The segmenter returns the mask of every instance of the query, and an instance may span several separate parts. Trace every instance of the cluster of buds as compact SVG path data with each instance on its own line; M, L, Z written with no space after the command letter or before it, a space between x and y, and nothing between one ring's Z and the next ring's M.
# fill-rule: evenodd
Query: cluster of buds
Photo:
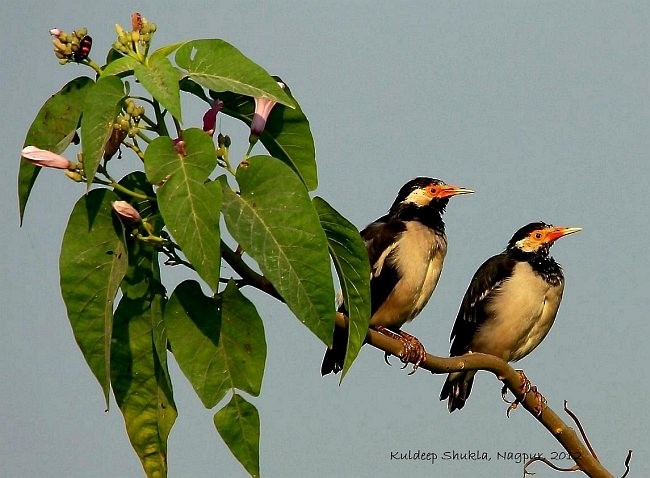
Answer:
M145 110L143 106L139 106L130 98L125 99L124 112L115 119L113 126L114 130L124 131L130 137L134 137L138 131L138 125L143 114L144 114Z
M92 46L92 39L88 34L87 28L83 28L76 30L71 33L68 33L57 28L49 30L53 38L52 40L55 54L58 59L60 64L65 64L73 61L78 63L87 59Z
M131 15L131 31L125 31L123 27L119 24L114 25L117 35L117 40L113 45L114 49L126 55L133 53L140 55L146 54L153 35L157 28L156 24L148 22L140 13L136 12Z

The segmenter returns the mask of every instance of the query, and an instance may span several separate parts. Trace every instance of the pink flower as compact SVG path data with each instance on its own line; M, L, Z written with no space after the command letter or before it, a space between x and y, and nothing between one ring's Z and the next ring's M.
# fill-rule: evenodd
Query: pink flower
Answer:
M276 103L277 102L266 98L254 98L255 102L255 110L251 124L251 136L255 139L264 131L266 123L271 112ZM285 88L285 84L279 81L278 84L283 90Z
M31 145L25 147L21 152L22 157L26 159L29 162L37 166L61 169L73 169L73 164L66 158L60 155L47 150L40 149Z
M54 28L49 31L49 32L52 36L59 37L61 33L61 30L57 28Z
M216 118L219 111L223 108L224 104L222 101L216 99L209 110L207 110L203 117L203 130L212 136L214 132L216 124Z
M113 201L111 204L114 211L121 217L130 221L137 222L141 221L141 217L137 210L126 201L119 200L121 201Z

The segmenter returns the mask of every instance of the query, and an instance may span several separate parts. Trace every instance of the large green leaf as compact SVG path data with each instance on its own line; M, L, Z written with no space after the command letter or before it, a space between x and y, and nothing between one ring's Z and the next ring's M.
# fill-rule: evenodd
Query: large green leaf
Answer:
M190 78L200 85L215 91L229 91L253 97L264 97L292 107L294 106L293 101L279 86L275 80L261 67L246 57L237 49L225 41L217 39L204 39L186 42L176 53L175 58L177 65L186 70L185 76Z
M85 97L88 91L94 83L89 77L79 77L69 82L58 92L48 99L38 112L27 133L24 145L32 145L61 154L70 143L79 124ZM41 168L21 159L18 180L19 211L21 223L29 196Z
M196 128L183 131L183 138L187 155L183 156L174 147L173 141L168 137L160 137L151 142L145 153L145 171L150 182L154 184L163 183L157 189L158 203L166 225L188 259L213 291L217 289L220 271L220 246L219 217L221 201L221 191L218 182L205 182L216 165L215 147L211 137L201 130Z
M123 82L116 76L106 76L100 78L90 90L86 96L83 108L83 115L81 121L81 139L83 151L84 169L88 184L91 184L103 157L106 145L112 133L114 120L121 107L121 102L125 95Z
M61 290L75 338L91 370L98 380L103 390L107 407L110 384L110 352L113 316L113 302L120 283L127 270L127 259L121 227L112 214L111 201L119 199L114 193L105 189L96 189L91 191L77 202L72 212L64 235L60 258L60 278Z
M239 196L224 184L224 217L229 231L251 257L256 260L265 276L271 281L298 319L326 344L331 344L334 321L334 295L327 241L315 210L304 185L292 170L278 159L267 156L256 156L239 165L236 175L241 191Z
M309 123L298 103L294 101L296 108L289 108L281 104L275 105L270 114L263 132L259 138L271 155L281 160L293 168L305 184L309 190L315 190L318 185L314 143ZM213 98L224 102L223 113L243 121L250 127L254 111L254 100L249 97L228 92L222 93L211 91L210 93ZM285 92L293 99L290 91L286 87Z
M234 394L229 403L215 414L214 423L219 433L232 452L251 476L256 477L260 476L259 463L259 448L260 426L259 414L255 407L238 394Z
M355 226L342 216L324 200L317 196L313 201L328 240L330 253L339 277L345 307L349 316L348 331L348 340L344 364L341 377L341 381L357 356L364 342L368 329L371 312L370 291L370 265L364 242Z
M149 57L146 63L136 63L134 69L135 76L151 95L178 120L182 122L181 111L179 81L181 77L180 71L172 65L168 58L164 54L163 50L159 54L155 54Z
M263 375L266 353L266 344L262 322L253 304L240 293L232 282L228 284L224 292L216 299L205 296L196 281L185 281L178 286L170 298L165 313L165 323L173 353L181 369L188 379L206 408L212 408L234 387L255 395L259 394Z
M151 299L144 298L134 299L123 297L115 313L112 352L112 383L116 401L124 417L127 433L133 447L140 459L146 474L149 478L167 476L167 439L177 416L176 408L170 387L154 346L154 331L157 323L162 320L162 297L155 293Z

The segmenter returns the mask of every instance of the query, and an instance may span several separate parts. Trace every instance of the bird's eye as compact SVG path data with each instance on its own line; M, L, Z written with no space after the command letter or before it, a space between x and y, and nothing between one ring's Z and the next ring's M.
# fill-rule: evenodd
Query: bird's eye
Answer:
M534 235L535 239L539 239L538 240L542 238L542 233L540 232L536 232Z
M437 190L435 186L430 186L428 189L429 194L434 195L435 195Z

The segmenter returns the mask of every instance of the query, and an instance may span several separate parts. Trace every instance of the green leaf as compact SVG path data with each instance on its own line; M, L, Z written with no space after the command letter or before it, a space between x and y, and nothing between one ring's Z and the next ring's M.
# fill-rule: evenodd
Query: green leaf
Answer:
M263 375L266 353L266 344L262 322L253 304L244 297L231 281L223 293L216 299L205 296L196 281L185 281L178 286L170 298L165 313L165 323L173 353L181 369L190 382L206 408L212 408L223 398L230 389L238 388L254 395L259 395Z
M348 331L348 340L344 364L341 381L357 356L364 342L368 329L371 312L370 289L370 266L365 244L356 227L341 215L320 197L316 197L313 201L328 240L329 248L339 278L346 310L349 318Z
M64 235L59 262L61 291L75 338L90 368L102 387L108 409L108 395L110 387L110 351L113 316L113 302L120 283L127 270L127 255L125 251L121 228L117 219L112 214L111 202L118 199L114 193L105 189L94 189L77 202L72 212Z
M233 454L244 467L251 476L256 477L260 476L259 463L259 448L260 426L259 414L255 407L238 394L234 394L229 403L215 414L214 422L218 432Z
M264 130L259 139L271 155L281 160L290 166L298 174L309 190L315 190L318 185L314 143L309 123L299 105L294 99L289 89L285 88L285 92L294 100L295 108L289 108L281 104L275 105L270 114ZM218 93L211 91L213 98L218 99L224 102L223 113L243 121L250 127L254 111L254 100L247 96L230 93Z
M127 433L133 447L140 459L147 477L167 477L167 439L177 416L177 412L170 385L154 345L155 326L162 321L162 295L154 294L152 298L144 298L132 299L123 297L115 313L112 352L112 383L116 401L124 417Z
M133 71L139 62L135 58L128 56L123 56L111 62L104 67L101 72L102 77L114 75L120 75L126 72Z
M241 189L240 195L235 194L229 187L224 186L224 201L223 212L228 230L250 256L257 261L262 272L273 284L297 318L327 345L331 343L334 324L334 296L327 240L304 185L291 169L278 159L266 156L256 156L250 158L238 168L236 177Z
M27 133L24 146L31 145L58 153L62 153L70 143L78 126L85 97L90 87L94 84L93 80L87 77L79 77L69 82L58 92L48 99L38 112ZM21 158L18 180L19 210L21 225L23 219L25 208L32 188L41 169Z
M294 104L288 95L282 90L274 79L261 67L249 59L233 46L223 40L215 39L204 39L187 42L177 51L175 58L177 65L188 71L184 74L200 85L215 91L229 91L253 97L264 97L293 108Z
M172 53L177 50L187 42L178 42L173 44L172 44L161 47L151 54L149 58L156 57L167 57Z
M125 95L124 86L120 78L113 76L106 76L99 79L86 95L83 108L83 115L81 121L81 139L83 151L84 170L89 187L102 160L106 145L111 135L115 118L120 109L121 102Z
M145 64L137 63L134 68L135 76L151 95L178 120L182 122L181 111L179 81L181 77L180 71L172 65L170 61L164 55L150 56Z
M157 190L158 204L167 227L182 249L184 254L213 291L217 289L220 273L220 247L219 216L221 204L221 191L218 182L205 182L216 165L215 147L211 137L201 130L196 128L185 130L183 134L187 156L183 156L177 152L171 139L165 136L157 138L149 144L145 154L145 171L150 182L154 184L163 183Z

